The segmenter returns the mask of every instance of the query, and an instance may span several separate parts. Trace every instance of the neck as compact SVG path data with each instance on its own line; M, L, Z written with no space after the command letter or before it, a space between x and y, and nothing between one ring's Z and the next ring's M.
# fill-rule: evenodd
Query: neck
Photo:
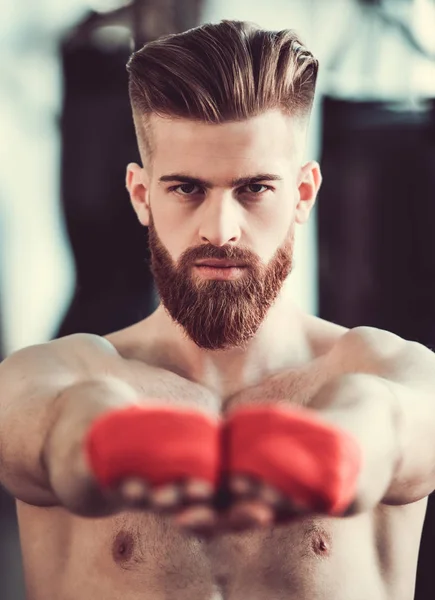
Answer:
M305 315L294 303L290 297L288 279L275 303L270 310L257 333L248 343L246 347L212 351L199 348L170 317L161 305L151 317L154 331L158 332L159 344L163 344L170 363L169 367L189 379L204 385L222 396L229 396L241 389L254 385L273 373L288 368L299 366L312 358L305 328Z

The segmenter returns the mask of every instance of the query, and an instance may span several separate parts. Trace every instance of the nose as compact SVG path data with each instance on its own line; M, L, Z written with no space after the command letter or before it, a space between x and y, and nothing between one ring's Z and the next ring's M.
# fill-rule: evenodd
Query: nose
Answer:
M199 235L202 243L208 243L217 246L223 246L229 243L235 243L239 241L241 236L241 232L240 221L241 217L240 212L240 207L236 201L230 197L210 198L203 204L200 219Z

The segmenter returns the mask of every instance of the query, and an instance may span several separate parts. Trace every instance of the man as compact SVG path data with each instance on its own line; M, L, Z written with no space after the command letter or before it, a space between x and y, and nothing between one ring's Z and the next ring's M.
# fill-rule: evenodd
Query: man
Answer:
M0 477L17 502L26 583L29 600L172 598L411 600L427 495L434 489L435 359L427 349L386 332L363 327L349 331L298 310L290 300L295 228L307 221L322 180L318 163L303 161L305 134L315 86L317 62L291 31L265 32L245 23L227 21L161 39L136 52L129 62L130 95L143 166L132 164L127 167L127 186L140 223L149 227L153 271L162 304L147 320L105 337L75 335L13 353L0 367Z

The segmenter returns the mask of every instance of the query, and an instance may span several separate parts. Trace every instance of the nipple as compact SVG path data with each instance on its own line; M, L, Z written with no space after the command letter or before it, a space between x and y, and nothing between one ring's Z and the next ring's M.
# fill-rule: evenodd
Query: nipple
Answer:
M119 564L126 562L132 557L135 543L133 536L129 533L124 531L120 531L117 535L113 543L112 548L112 555L115 562Z
M327 533L321 528L316 528L311 535L311 543L312 549L316 555L323 557L329 556L331 551L331 545L329 537Z

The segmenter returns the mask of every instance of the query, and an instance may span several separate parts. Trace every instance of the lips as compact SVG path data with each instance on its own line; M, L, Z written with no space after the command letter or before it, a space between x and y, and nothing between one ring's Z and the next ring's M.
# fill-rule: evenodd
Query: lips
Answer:
M204 267L219 268L238 268L246 266L236 261L220 260L207 259L207 260L196 263L196 266Z

